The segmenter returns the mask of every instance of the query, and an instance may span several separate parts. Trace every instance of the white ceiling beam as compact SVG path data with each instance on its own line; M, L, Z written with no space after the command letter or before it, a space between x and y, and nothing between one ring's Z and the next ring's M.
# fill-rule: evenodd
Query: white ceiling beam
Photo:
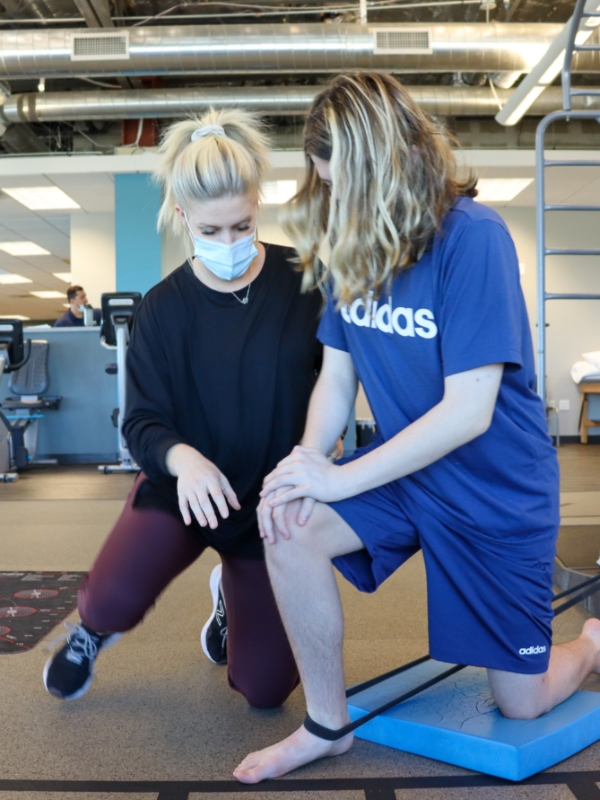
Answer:
M505 126L511 126L517 124L535 101L553 82L561 70L563 65L571 20L569 20L562 30L550 45L538 63L523 80L496 116L496 121ZM577 34L577 43L582 44L592 35L594 27L586 27ZM600 6L599 0L587 0L585 8L586 12L596 11Z
M60 175L76 175L85 182L85 174L152 173L158 164L159 157L156 151L148 150L140 154L104 155L66 155L40 156L0 159L0 187L4 177L36 176L36 182L45 183L45 176L49 176L51 181L61 184ZM481 149L459 149L455 153L459 166L478 168L487 167L504 167L508 168L535 167L535 150ZM271 152L270 160L274 170L303 169L305 165L305 156L301 150L279 150ZM577 150L557 150L551 152L550 157L565 161L572 160L597 160L597 151ZM7 185L18 185L12 179Z

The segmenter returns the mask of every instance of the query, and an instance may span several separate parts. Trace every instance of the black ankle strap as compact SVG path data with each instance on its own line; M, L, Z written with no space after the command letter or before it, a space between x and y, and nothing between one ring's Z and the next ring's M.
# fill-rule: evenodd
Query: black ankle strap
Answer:
M347 735L385 711L415 696L465 668L465 665L456 665L409 691L400 695L345 726L335 731L317 723L307 714L303 724L308 731L319 738L329 741L335 741Z
M335 741L346 735L354 729L354 725L351 723L348 725L336 730L327 728L316 722L307 714L303 724L306 730L319 738L329 741Z

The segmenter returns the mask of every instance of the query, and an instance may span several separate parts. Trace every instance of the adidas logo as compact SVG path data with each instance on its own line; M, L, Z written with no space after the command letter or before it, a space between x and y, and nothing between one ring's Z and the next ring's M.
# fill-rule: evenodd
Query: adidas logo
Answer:
M519 651L519 655L534 655L544 653L546 652L547 648L546 646L531 646L528 648L521 648Z
M366 303L361 297L350 305L344 305L341 309L341 315L346 323L362 327L376 328L386 333L395 333L404 337L413 337L417 336L426 339L431 339L438 335L438 328L435 322L433 312L425 308L416 309L401 307L392 308L390 302L379 305L377 301L367 299Z

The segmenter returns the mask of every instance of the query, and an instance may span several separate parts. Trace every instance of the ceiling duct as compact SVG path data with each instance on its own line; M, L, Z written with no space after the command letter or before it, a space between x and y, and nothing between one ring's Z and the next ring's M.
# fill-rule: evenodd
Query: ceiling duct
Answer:
M225 107L242 107L272 116L299 115L306 112L318 90L316 87L272 87L221 87L209 89L188 89L36 93L14 95L6 99L0 113L0 117L5 123L148 118L180 118L192 113L202 113L212 106ZM489 87L419 86L406 86L412 96L430 115L442 116L492 117L498 112L498 100L504 104L510 95L510 90L497 89L494 94ZM562 107L562 97L560 87L550 87L529 110L531 115L543 116ZM600 108L600 97L580 97L576 99L578 107L592 109Z
M311 74L336 73L353 69L379 69L399 73L424 72L529 72L564 26L555 24L453 23L429 26L427 36L423 36L424 26L415 23L402 25L337 23L333 24L277 24L132 27L128 29L129 42L127 51L109 59L72 60L73 40L85 36L79 29L47 30L0 30L0 72L5 79L69 77L135 76L226 75ZM600 72L600 53L582 51L574 60L575 71ZM94 37L107 36L107 29L87 29L85 35ZM394 31L402 31L400 52L388 46L395 41ZM389 32L382 48L376 44L383 41L381 32L374 37L374 30Z

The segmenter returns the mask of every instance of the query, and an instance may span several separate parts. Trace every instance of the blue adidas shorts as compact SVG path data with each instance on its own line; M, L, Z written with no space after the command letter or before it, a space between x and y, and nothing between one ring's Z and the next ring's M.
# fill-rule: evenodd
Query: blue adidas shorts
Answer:
M330 505L350 526L362 541L365 549L334 559L335 567L361 591L372 592L416 552L422 550L426 568L427 582L430 654L436 660L526 674L544 673L548 667L552 637L552 584L556 529L542 532L526 545L516 550L488 534L452 528L421 508L410 496L410 481L402 479L395 482ZM339 465L358 458L371 448L358 449L353 456L338 460Z

